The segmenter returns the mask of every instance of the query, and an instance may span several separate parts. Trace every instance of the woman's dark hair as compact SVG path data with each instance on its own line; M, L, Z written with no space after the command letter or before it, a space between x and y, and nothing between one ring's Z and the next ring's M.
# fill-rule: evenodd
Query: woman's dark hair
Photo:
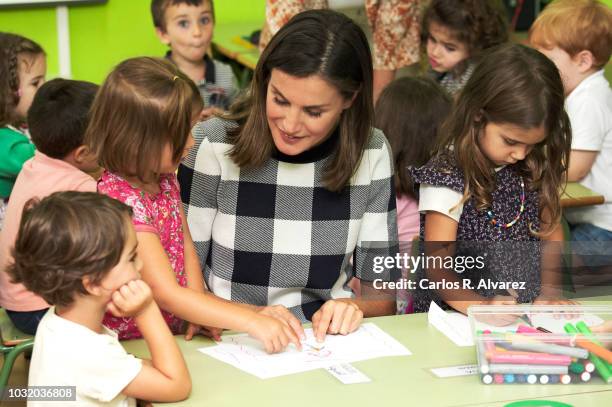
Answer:
M107 196L91 192L64 191L55 193L39 201L32 199L26 203L12 255L13 261L7 270L13 282L22 284L29 290L40 296L51 305L66 306L72 303L76 295L88 294L82 283L83 277L88 276L94 284L98 284L119 261L127 241L131 218L132 210L129 206Z
M571 143L571 131L569 119L564 108L564 91L559 72L553 62L536 50L517 44L504 44L487 53L461 92L451 115L443 125L437 151L441 156L450 156L463 171L465 181L464 202L472 196L475 200L477 208L483 210L491 206L491 195L495 187L494 175L491 170L491 163L479 148L479 137L487 123L510 124L527 130L543 126L547 137L542 142L534 146L526 158L518 163L519 171L530 189L539 191L540 213L548 209L550 218L544 226L543 231L549 233L561 217L560 190L565 183Z
M299 13L280 29L267 46L259 59L250 88L244 99L231 106L228 118L239 121L240 127L230 136L234 145L230 153L232 159L239 167L260 167L270 158L275 148L267 121L266 108L266 99L268 84L273 69L277 69L289 75L301 78L317 75L336 88L346 100L354 99L353 104L342 112L339 124L339 144L325 172L323 180L328 190L338 191L346 186L357 167L368 141L371 129L373 112L372 101L372 58L365 34L352 20L340 13L329 10L312 10Z
M381 94L375 108L375 126L383 131L389 141L393 153L395 173L394 179L396 194L416 198L413 181L406 168L410 166L418 167L424 165L431 157L433 149L436 143L438 128L448 115L452 105L451 99L437 83L428 78L404 77L395 80L386 87Z
M19 64L25 64L28 68L34 63L35 59L38 55L45 55L41 46L35 42L19 35L15 34L0 32L0 127L10 124L15 125L20 120L25 120L25 118L17 118L14 111L18 104L20 99L19 90Z

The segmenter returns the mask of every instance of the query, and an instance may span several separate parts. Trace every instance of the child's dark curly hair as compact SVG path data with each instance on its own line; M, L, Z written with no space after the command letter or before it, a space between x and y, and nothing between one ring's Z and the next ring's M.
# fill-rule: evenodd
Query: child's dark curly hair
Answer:
M19 35L8 33L0 32L0 127L10 124L17 124L18 118L14 117L14 111L18 104L20 97L18 92L19 88L19 62L29 63L37 55L45 55L42 47L33 41ZM28 60L22 60L25 56Z
M429 26L433 22L442 26L449 30L456 40L466 44L470 58L480 56L482 51L508 41L508 25L504 7L499 0L432 0L430 4L426 7L423 15L421 31L421 45L425 48L429 34Z
M91 192L64 191L55 193L38 202L34 199L28 201L24 209L15 245L12 251L13 261L7 269L14 283L21 283L29 290L40 296L51 305L66 306L72 303L76 295L86 295L87 292L82 283L83 277L88 276L93 284L98 284L119 261L128 237L128 226L132 212L130 207L107 196Z

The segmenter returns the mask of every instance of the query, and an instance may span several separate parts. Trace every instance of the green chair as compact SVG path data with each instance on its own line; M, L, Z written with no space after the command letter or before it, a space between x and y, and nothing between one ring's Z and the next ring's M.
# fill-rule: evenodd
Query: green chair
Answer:
M17 329L9 318L4 309L0 308L0 340L1 338L0 348L1 352L4 356L4 361L0 373L0 388L6 387L14 363L19 354L32 349L34 344L34 337L26 334Z

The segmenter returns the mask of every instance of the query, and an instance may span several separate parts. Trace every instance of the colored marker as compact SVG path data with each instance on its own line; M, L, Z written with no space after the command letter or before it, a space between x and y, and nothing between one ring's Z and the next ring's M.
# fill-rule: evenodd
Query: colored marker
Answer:
M567 375L562 375L560 378L561 383L564 384L570 384L572 379L570 375L566 374Z
M514 376L516 377L515 378L517 383L526 383L527 379L525 374L518 374Z
M523 324L519 325L517 329L517 333L522 333L520 334L529 333L537 333L537 334L541 333L538 329L525 325L521 325Z
M556 335L550 335L546 334L546 335L541 332L536 333L526 332L521 332L520 335L523 339L530 339L535 342L536 340L540 343L550 343L557 344L565 346L572 346L572 342L570 337L563 337Z
M491 373L510 374L568 374L568 366L552 365L544 365L522 364L490 364L489 367Z
M608 368L607 364L596 355L592 353L589 355L589 359L592 363L599 374L605 382L609 384L612 383L612 374ZM564 328L568 333L577 334L578 332L577 328L570 323L564 324ZM581 346L580 341L577 337L576 341L577 345ZM584 330L584 326L590 332L586 324L582 324ZM585 366L585 370L590 373L586 365ZM586 341L584 338L582 341Z
M590 373L586 371L581 374L580 373L580 378L583 382L587 382L590 381L591 377L591 375Z
M507 383L513 383L515 382L515 378L514 374L508 374L504 375L504 382Z
M579 374L585 371L585 367L582 363L576 362L572 362L569 367L569 370L573 373Z
M541 332L544 333L550 333L548 334L552 333L552 332L542 327L537 327L536 329Z
M565 355L576 358L586 359L589 354L587 350L558 345L550 343L540 343L522 340L515 337L512 340L512 347L518 350L522 350L538 352L561 355Z
M493 376L489 374L486 374L482 376L482 382L485 384L491 384L493 381Z
M544 374L539 377L539 382L542 384L548 384L549 380L549 376Z
M484 345L482 340L477 340L477 344L478 348L477 350L477 354L479 365L480 370L482 374L486 374L489 373L489 365L486 356L485 345Z
M558 375L550 375L549 378L549 383L551 384L555 384L559 383L560 380L560 376Z
M536 375L535 374L531 374L527 376L527 381L529 384L533 384L537 383L538 379Z
M564 355L556 355L541 353L531 353L533 354L509 352L497 352L487 355L491 363L502 363L525 364L552 365L559 365L568 366L571 362L571 357Z
M608 366L608 370L612 369L612 351L608 350L593 334L589 327L583 321L579 321L576 325L576 327L586 338L600 347L599 353L593 352L595 353L606 361Z
M595 370L595 366L592 362L588 361L585 361L584 364L584 370L590 373L594 372Z
M492 331L486 330L482 333L484 334L483 341L487 352L495 351L495 347L492 336L488 336L492 333L490 332Z
M500 374L495 374L494 376L494 380L496 384L503 384L504 382L504 376Z

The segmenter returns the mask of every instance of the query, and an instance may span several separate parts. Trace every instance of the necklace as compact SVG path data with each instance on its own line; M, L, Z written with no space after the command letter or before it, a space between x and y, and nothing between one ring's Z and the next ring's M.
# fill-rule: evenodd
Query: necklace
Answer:
M506 224L500 223L494 216L492 210L487 210L487 215L489 219L491 224L500 228L506 228L506 229L511 227L519 220L521 216L524 211L525 205L525 196L524 181L522 177L520 177L520 184L521 188L520 199L520 208L518 213L514 219L510 222Z

